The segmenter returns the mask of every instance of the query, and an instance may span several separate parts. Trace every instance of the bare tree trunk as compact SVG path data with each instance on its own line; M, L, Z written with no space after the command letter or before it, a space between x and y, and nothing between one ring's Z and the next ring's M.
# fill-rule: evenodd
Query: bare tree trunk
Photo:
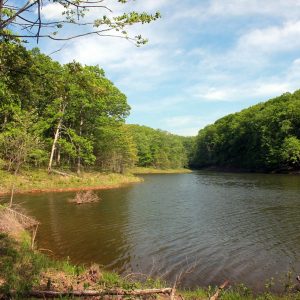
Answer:
M78 297L87 297L120 296L142 296L158 294L165 294L170 295L173 289L170 288L163 288L159 289L155 289L135 290L124 290L120 289L112 290L103 290L95 291L91 290L79 291L65 291L61 292L53 291L44 291L34 290L29 292L27 296L38 298L52 298L71 297L69 296ZM11 293L12 295L15 293Z
M58 146L57 155L57 165L60 166L61 156L60 146L59 148Z
M2 16L3 4L4 0L0 0L0 22L2 22Z
M80 175L81 171L81 148L79 145L78 150L77 166L77 174ZM81 114L80 126L79 131L79 135L81 138L82 133L83 119Z
M55 151L58 139L59 139L60 132L63 121L63 116L65 108L65 106L63 106L61 110L62 115L59 120L58 123L54 138L51 151L48 167L48 173L50 173L52 169L52 165Z

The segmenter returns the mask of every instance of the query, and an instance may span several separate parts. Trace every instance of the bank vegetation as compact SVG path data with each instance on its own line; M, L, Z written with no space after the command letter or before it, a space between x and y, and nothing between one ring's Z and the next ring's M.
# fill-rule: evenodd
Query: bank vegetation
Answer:
M161 130L157 130L144 126L124 124L131 110L126 97L105 75L105 71L98 66L86 66L74 61L64 65L53 60L48 56L41 53L37 48L28 51L20 41L10 41L0 40L0 169L16 174L23 170L35 170L44 169L50 174L54 173L62 175L72 172L79 176L85 172L100 172L123 173L134 166L164 169L188 168L192 139L181 137Z

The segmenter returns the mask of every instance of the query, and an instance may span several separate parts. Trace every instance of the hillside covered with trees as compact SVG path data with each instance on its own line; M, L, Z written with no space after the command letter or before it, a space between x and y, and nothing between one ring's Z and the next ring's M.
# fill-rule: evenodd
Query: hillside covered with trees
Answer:
M79 172L89 169L122 172L127 168L135 165L162 168L174 168L187 166L188 151L185 146L185 139L165 132L137 125L125 125L125 119L129 115L130 109L126 97L111 81L106 78L103 70L97 66L84 66L74 61L65 65L61 65L36 49L29 51L18 42L1 42L0 49L0 160L1 168L17 173L22 165L32 168L67 169Z
M212 125L210 125L199 131L196 143L196 149L192 164L194 168L209 167L234 168L242 168L251 171L267 171L296 170L300 168L300 89L293 94L286 93L281 96L253 106L238 113L228 115L218 120Z

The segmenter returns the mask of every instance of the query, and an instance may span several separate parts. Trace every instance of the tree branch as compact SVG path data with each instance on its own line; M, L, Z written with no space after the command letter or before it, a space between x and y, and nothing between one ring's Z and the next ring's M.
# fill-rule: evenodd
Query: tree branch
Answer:
M17 17L22 13L27 10L31 7L35 5L36 4L38 0L30 0L21 8L12 16L0 23L0 29L2 29L2 30L6 27Z

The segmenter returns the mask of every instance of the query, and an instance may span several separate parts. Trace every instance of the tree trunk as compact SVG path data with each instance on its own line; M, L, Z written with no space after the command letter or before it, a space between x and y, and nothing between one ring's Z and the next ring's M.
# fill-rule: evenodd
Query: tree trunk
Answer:
M80 175L81 171L81 148L79 145L78 150L77 166L77 174ZM83 119L81 114L80 126L79 131L79 135L81 138L82 134Z
M124 290L120 289L110 290L103 290L95 291L91 290L79 291L66 291L62 292L52 291L40 291L36 290L28 292L28 296L39 298L52 298L71 297L69 296L78 297L92 297L115 296L141 296L159 294L166 294L170 295L173 289L170 288L164 288L160 289L156 289L134 290ZM15 293L11 293L12 295Z
M58 122L57 128L55 133L53 142L52 146L51 153L48 166L48 173L50 173L52 168L53 160L56 147L58 139L59 139L60 132L63 121L63 115L65 110L65 106L63 106L61 110L62 116L60 118Z
M4 0L0 0L0 22L2 22L2 21L3 15L2 17L3 4Z
M61 156L60 146L59 148L58 146L57 155L57 166L60 166Z

